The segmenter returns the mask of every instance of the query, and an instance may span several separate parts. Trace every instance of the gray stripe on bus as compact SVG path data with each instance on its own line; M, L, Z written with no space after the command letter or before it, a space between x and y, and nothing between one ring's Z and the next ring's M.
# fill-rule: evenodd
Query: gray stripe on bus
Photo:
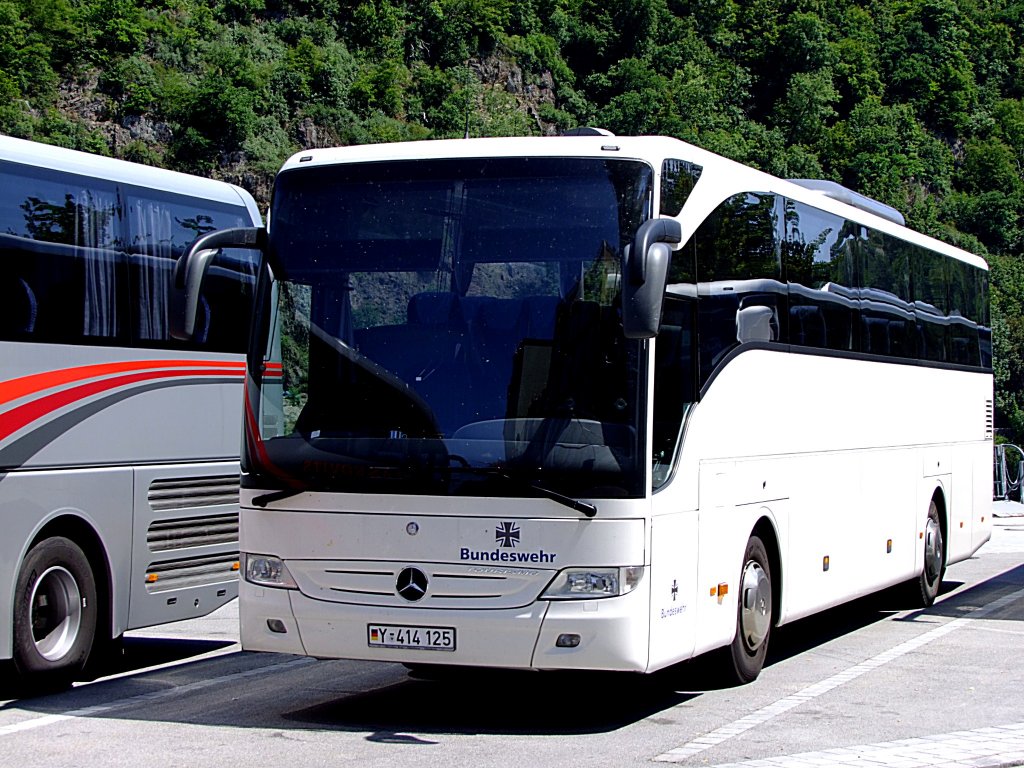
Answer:
M117 403L142 393L173 387L215 384L242 384L237 378L212 378L170 381L160 381L132 387L89 402L42 425L0 450L0 481L12 470L19 469L33 456L68 430L99 412Z

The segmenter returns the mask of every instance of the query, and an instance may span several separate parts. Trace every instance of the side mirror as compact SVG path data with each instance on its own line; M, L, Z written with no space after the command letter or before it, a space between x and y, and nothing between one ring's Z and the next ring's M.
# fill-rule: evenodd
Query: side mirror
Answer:
M622 294L623 327L626 338L652 338L658 334L669 265L671 261L671 249L669 245L681 242L683 229L677 219L651 219L640 226L631 246L624 250L622 262L623 286Z
M196 239L179 259L175 269L172 290L173 309L170 320L170 333L173 338L188 341L194 337L198 318L202 283L210 264L220 249L227 248L264 249L266 242L266 230L256 227L219 230L205 234Z

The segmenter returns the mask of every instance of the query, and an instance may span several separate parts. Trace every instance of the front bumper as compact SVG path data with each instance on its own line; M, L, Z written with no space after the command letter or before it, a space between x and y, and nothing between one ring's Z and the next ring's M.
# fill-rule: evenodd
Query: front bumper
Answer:
M648 663L647 581L632 592L621 597L587 600L538 601L524 607L482 610L452 610L355 605L312 599L295 590L265 588L243 582L240 591L241 639L243 649L323 657L409 663L519 668L645 671ZM456 631L455 651L421 650L369 647L368 628L371 624L436 627L453 627ZM556 639L563 634L580 635L577 647L555 647Z

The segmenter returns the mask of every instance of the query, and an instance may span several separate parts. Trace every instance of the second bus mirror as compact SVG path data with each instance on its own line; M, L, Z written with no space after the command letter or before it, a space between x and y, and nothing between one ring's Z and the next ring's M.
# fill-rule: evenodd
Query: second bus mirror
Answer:
M622 315L624 335L628 338L651 338L657 335L660 325L662 306L672 252L669 244L680 243L682 235L681 225L674 219L652 219L641 225L637 232L633 245L624 250L622 262Z
M266 239L266 230L256 227L219 230L205 234L195 240L179 259L175 269L173 284L172 310L170 320L170 335L176 339L188 341L194 338L200 324L202 283L207 270L219 250L225 248L263 249Z

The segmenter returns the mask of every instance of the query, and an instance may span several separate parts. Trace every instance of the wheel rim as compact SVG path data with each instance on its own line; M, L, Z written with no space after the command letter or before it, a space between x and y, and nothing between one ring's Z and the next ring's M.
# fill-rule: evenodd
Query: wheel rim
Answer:
M756 651L766 639L770 628L772 606L771 587L768 574L756 561L750 561L743 570L740 593L741 599L740 626L745 644L750 651Z
M929 517L926 525L925 536L925 566L928 583L934 582L941 574L943 553L942 552L942 544L941 527L935 518Z
M74 645L79 633L82 617L82 597L76 580L68 570L59 566L53 566L44 572L34 583L31 598L31 618L33 641L37 652L47 661L56 661L67 655Z

